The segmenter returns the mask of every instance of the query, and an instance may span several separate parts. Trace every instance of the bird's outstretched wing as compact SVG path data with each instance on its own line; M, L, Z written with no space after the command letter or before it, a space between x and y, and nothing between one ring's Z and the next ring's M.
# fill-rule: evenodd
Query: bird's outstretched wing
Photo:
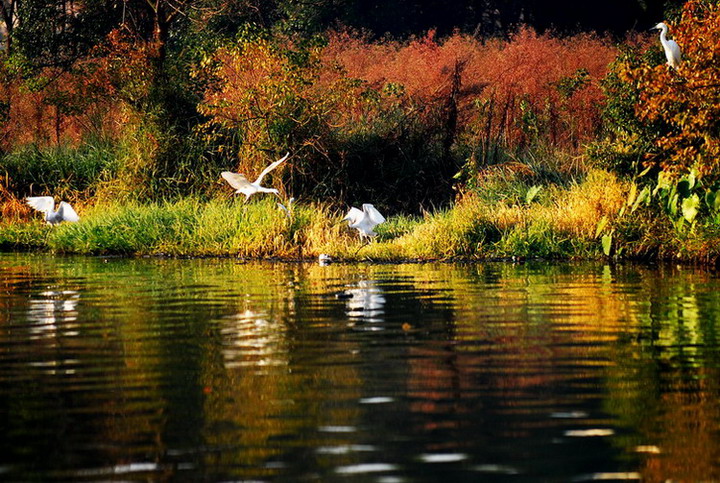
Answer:
M244 175L238 173L234 173L229 171L225 171L220 174L230 185L232 187L238 190L245 188L250 186L250 182L246 179Z
M364 215L362 211L352 206L346 215L343 219L343 221L347 220L348 221L352 224L354 224L360 221Z
M264 177L266 175L287 159L289 156L289 151L288 153L280 159L272 163L262 171L255 182L256 185L259 185Z
M73 222L77 222L81 219L79 216L69 203L63 201L59 203L58 213L63 221Z
M363 204L363 211L369 220L373 222L373 226L382 223L386 221L382 214L371 204Z
M41 196L39 197L27 197L26 200L27 204L33 208L39 211L47 214L53 211L55 203L53 197L49 196Z

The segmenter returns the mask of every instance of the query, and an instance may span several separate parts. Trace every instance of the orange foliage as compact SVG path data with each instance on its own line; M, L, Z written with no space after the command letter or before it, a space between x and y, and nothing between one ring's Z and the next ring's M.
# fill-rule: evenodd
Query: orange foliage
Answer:
M451 88L451 77L456 65L460 66L462 86L458 102L460 124L477 130L476 135L502 141L506 146L517 147L532 141L531 137L541 135L555 147L572 148L594 136L600 127L600 107L604 99L599 83L616 54L616 49L596 36L584 34L562 39L547 35L539 35L529 28L522 28L508 41L495 40L483 43L469 36L457 34L442 42L436 40L433 33L407 43L388 42L371 44L361 37L342 32L331 33L329 45L322 54L326 65L340 64L349 76L365 80L378 89L390 83L400 84L408 96L426 105L445 101Z
M105 42L94 49L87 58L79 60L69 71L52 68L46 68L31 78L25 80L6 71L0 84L0 99L6 107L4 122L0 126L0 149L11 150L15 147L31 143L42 145L67 143L76 144L90 134L116 139L124 127L133 116L132 107L148 95L153 74L152 64L149 59L150 53L143 43L134 41L128 34L117 30L109 34Z
M349 127L367 114L368 101L363 97L364 88L346 77L342 71L326 66L320 68L317 49L311 49L306 60L299 62L288 52L263 39L217 50L194 75L199 77L208 76L214 80L206 91L203 101L198 107L199 112L210 117L209 124L231 130L240 129L242 138L238 154L244 168L260 168L267 164L267 153L273 151L277 153L290 147L295 151L305 148L325 156L329 149L330 131Z
M720 135L718 131L720 124L720 77L720 4L701 0L691 0L684 5L681 20L677 26L670 25L670 34L676 38L681 48L683 59L676 72L663 63L652 68L645 65L632 69L628 67L621 75L625 81L634 83L642 93L636 111L641 120L651 122L664 127L654 141L658 152L647 161L653 165L657 164L666 172L673 175L681 175L693 168L701 175L713 181L720 181Z

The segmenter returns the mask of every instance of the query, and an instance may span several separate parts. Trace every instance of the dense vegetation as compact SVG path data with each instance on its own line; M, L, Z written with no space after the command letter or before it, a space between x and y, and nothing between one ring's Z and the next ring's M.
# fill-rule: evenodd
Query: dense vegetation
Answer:
M671 31L683 49L683 62L677 71L667 68L655 35L618 34L628 27L612 22L587 27L612 30L615 35L572 31L573 23L558 15L553 32L542 8L531 9L519 2L473 11L474 2L457 2L461 18L450 14L428 17L429 2L392 0L367 11L351 0L295 1L88 1L80 5L15 0L3 14L9 32L0 67L0 247L9 249L43 247L58 251L89 253L157 253L259 257L313 257L322 252L345 258L403 259L407 258L566 257L634 256L713 261L720 255L719 79L720 9L715 1L691 0L669 16ZM254 196L246 206L218 176L227 168L255 177L268 162L288 151L292 157L265 180L281 190L281 199L297 198L288 217L272 200ZM364 248L338 221L349 205L372 202L390 218L379 230L378 242ZM83 219L77 224L47 229L21 200L28 195L52 195L75 203ZM644 15L660 14L655 5L645 4ZM386 19L400 11L391 29Z

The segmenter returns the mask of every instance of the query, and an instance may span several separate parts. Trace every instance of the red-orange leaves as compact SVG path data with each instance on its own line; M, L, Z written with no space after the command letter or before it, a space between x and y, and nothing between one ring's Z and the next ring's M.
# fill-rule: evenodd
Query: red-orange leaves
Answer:
M676 25L670 25L670 32L682 49L682 62L676 71L664 64L649 68L645 67L627 71L626 78L635 82L641 93L636 112L641 120L655 123L663 128L656 138L655 145L657 153L648 159L648 163L657 165L670 174L679 176L693 168L710 183L720 181L720 68L720 4L698 0L690 0L684 7L680 22Z

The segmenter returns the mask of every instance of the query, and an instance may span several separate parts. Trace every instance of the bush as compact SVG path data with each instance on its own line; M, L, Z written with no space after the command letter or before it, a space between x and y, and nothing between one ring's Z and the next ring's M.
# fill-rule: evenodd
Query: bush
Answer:
M616 96L627 95L626 104L633 103L637 122L626 113L612 120L616 131L625 133L611 142L615 152L641 155L643 164L657 171L661 170L673 177L680 177L694 169L708 186L720 182L720 166L717 162L720 151L720 68L716 59L720 52L720 4L700 0L691 0L684 5L680 21L669 29L681 47L683 59L677 71L665 65L657 43L652 48L654 53L625 59L616 65L616 77L620 87L610 104L622 102Z

